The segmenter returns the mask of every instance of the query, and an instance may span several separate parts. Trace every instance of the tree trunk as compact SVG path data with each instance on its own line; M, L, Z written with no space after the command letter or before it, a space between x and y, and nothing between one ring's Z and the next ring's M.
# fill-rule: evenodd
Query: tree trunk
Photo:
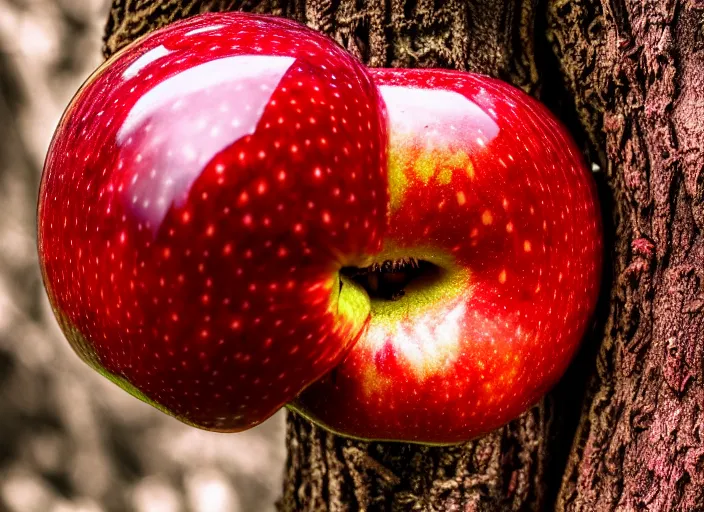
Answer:
M289 456L280 508L286 511L354 510L483 511L530 510L704 510L704 381L702 353L704 342L704 39L704 1L511 0L289 0L114 0L106 32L106 57L148 31L197 12L228 10L265 12L294 18L326 33L371 66L444 67L480 72L499 77L543 98L568 125L602 173L597 174L604 211L609 263L605 271L603 298L595 328L562 383L539 404L512 423L480 439L452 448L352 441L329 434L297 416L289 414L287 439Z
M614 279L605 331L588 396L564 476L558 503L559 510L704 510L704 313L704 9L704 2L617 0L609 2L559 0L548 5L547 22L549 36L583 127L606 164L606 176L613 198L614 253Z

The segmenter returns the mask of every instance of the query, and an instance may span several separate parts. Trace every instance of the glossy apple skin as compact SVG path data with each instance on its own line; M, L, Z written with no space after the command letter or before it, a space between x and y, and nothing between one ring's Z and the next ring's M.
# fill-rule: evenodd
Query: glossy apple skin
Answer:
M364 67L331 40L294 22L263 16L231 13L198 16L149 34L111 59L89 79L68 107L49 149L41 185L38 213L39 255L46 287L56 316L72 347L86 362L133 394L185 422L216 431L238 431L260 423L317 378L330 370L357 338L369 313L350 315L338 312L339 267L360 263L378 251L386 219L386 138L383 104Z
M447 270L447 280L439 285L410 290L398 302L372 307L372 321L342 365L303 392L291 407L335 432L358 438L440 444L463 442L503 425L535 403L562 375L588 326L597 299L602 253L600 216L594 182L569 134L541 104L506 83L480 75L440 70L374 70L373 74L388 108L390 139L391 223L379 259L404 255L428 260Z

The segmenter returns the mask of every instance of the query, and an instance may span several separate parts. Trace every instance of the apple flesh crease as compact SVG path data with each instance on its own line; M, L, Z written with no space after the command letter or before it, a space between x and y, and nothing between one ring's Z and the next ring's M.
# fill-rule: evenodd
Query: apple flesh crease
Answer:
M304 391L290 407L334 432L357 438L439 444L463 442L503 425L535 403L561 376L584 334L596 303L600 278L602 247L598 204L593 180L568 133L541 104L509 85L484 76L443 70L376 70L372 72L388 110L390 138L389 162L390 226L383 240L383 250L368 269L348 269L350 276L365 287L372 300L370 324L343 363Z
M369 301L361 286L338 273L344 266L367 266L379 250L387 215L386 137L383 103L365 68L331 40L295 22L264 16L230 13L198 16L149 34L108 61L84 85L69 106L55 134L44 168L38 208L39 255L45 285L55 314L73 349L90 365L134 395L187 423L212 430L239 431L261 422L339 362L358 337L369 316Z

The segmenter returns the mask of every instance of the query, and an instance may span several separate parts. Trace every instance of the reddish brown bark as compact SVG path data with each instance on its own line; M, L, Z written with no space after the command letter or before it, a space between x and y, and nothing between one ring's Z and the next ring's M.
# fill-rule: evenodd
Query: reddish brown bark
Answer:
M613 224L617 235L614 246L615 277L604 340L599 353L594 378L563 481L559 503L559 510L704 510L704 394L702 364L704 349L704 240L701 233L704 226L704 13L702 2L663 2L617 1L608 3L561 1L549 4L548 31L582 123L606 165L606 178L614 198Z

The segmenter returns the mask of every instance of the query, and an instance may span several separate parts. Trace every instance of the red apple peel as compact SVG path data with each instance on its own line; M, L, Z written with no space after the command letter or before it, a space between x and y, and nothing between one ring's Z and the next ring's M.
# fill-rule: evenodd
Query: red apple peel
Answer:
M382 273L372 268L375 283L393 276L405 282L401 295L372 299L372 320L353 349L335 370L306 389L290 407L334 432L357 438L447 445L465 441L503 425L535 403L562 375L586 331L596 303L601 271L602 245L599 208L593 179L570 136L545 107L517 89L486 76L443 70L372 70L387 105L390 136L390 226L375 262L422 261L434 272L417 272L413 279L398 274L413 274L413 265L404 264Z
M49 150L41 185L38 213L39 254L44 280L55 315L73 348L90 365L138 397L188 423L213 430L240 431L261 422L334 365L352 345L368 318L368 302L357 284L340 287L340 268L363 263L379 250L387 213L385 121L379 95L363 66L328 38L289 20L229 12L195 17L147 35L112 58L87 81L66 111Z

